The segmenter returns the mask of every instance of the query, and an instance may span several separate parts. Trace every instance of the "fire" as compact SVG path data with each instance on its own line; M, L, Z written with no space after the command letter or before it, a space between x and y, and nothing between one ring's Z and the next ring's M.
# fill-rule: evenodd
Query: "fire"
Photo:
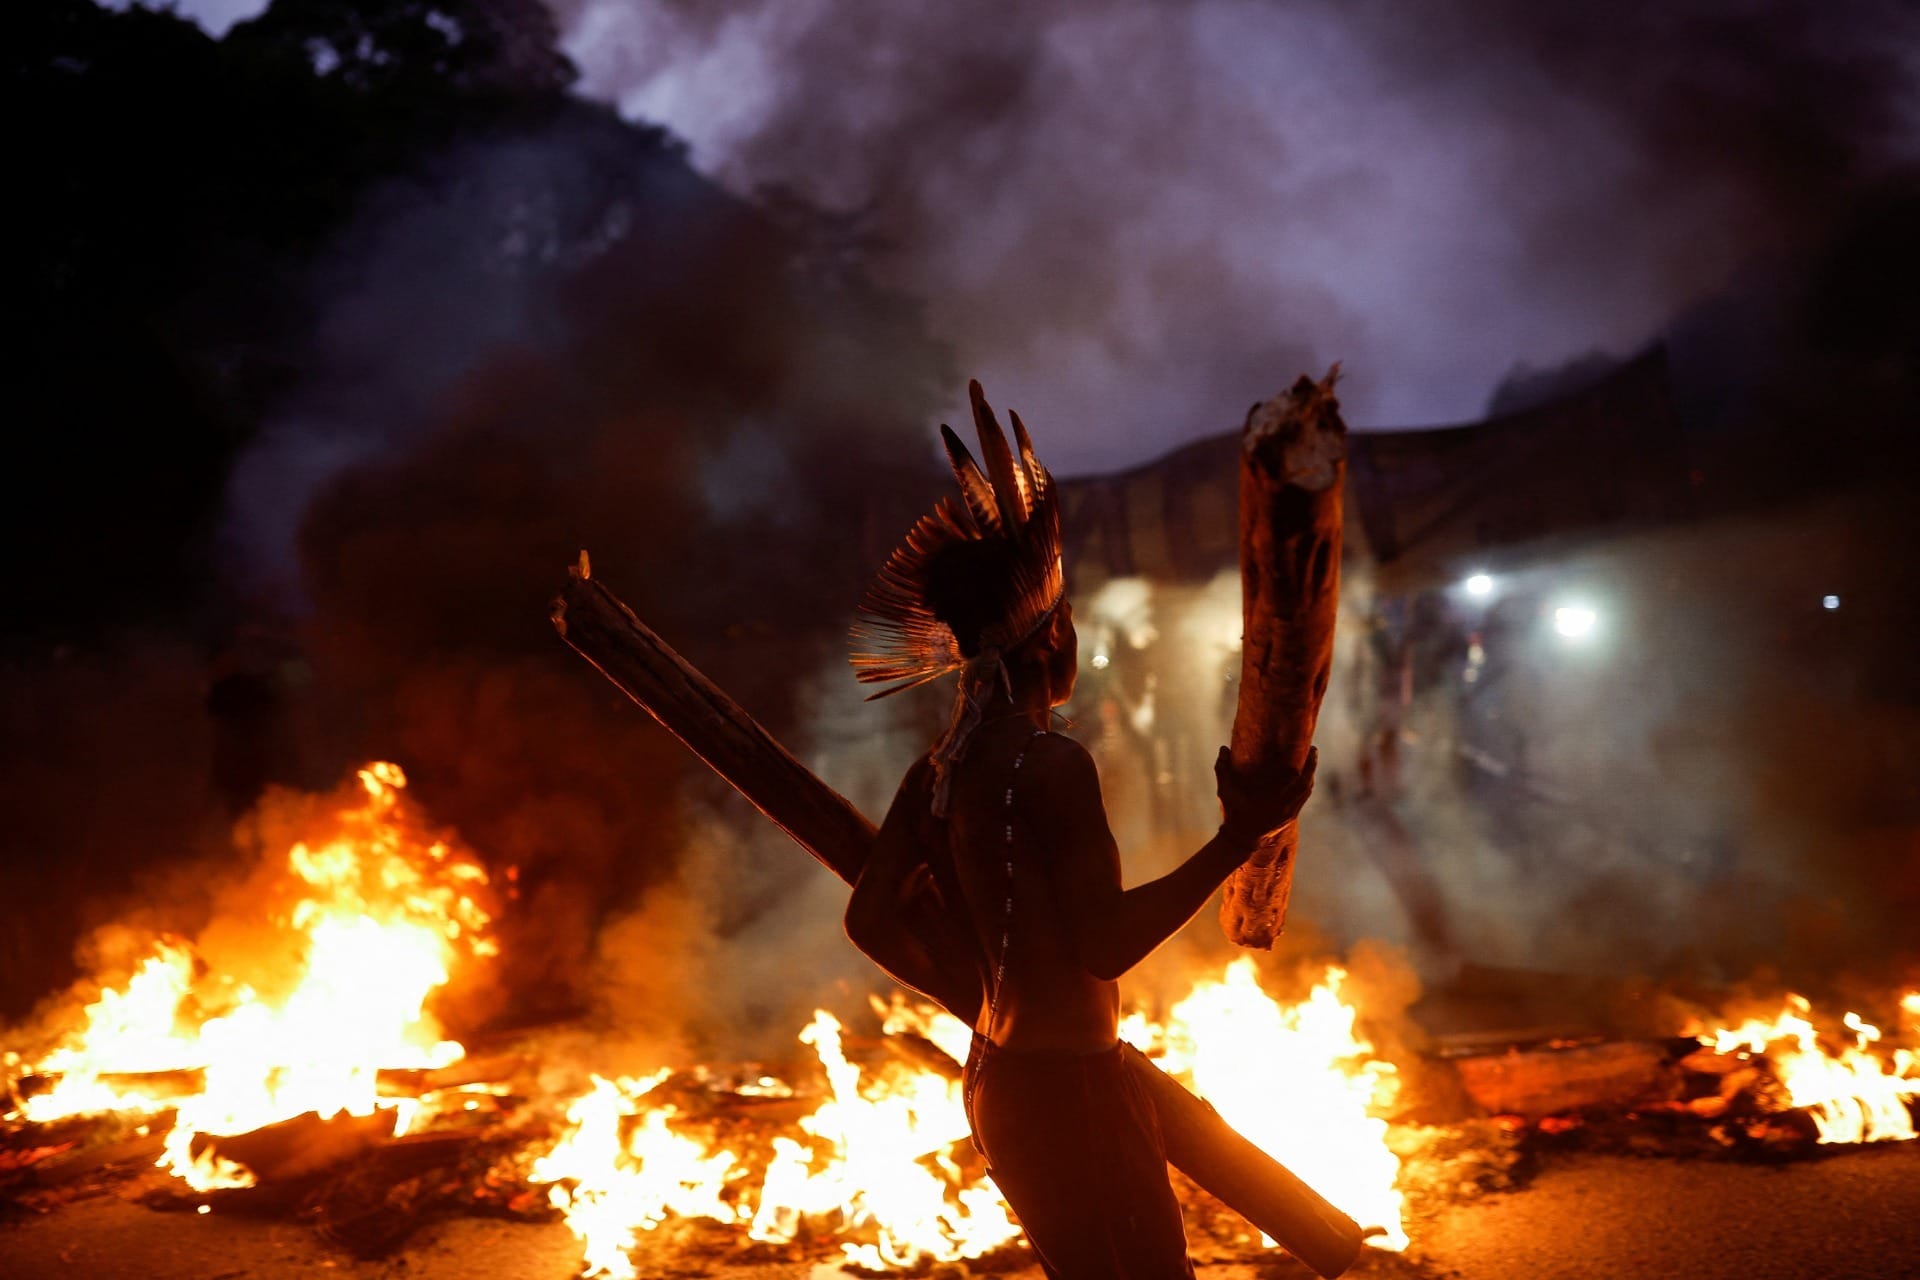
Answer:
M814 1049L827 1073L832 1097L799 1124L827 1152L823 1166L815 1170L801 1144L787 1142L770 1166L752 1231L753 1238L779 1242L792 1239L801 1220L837 1211L848 1228L871 1227L877 1238L873 1243L841 1245L848 1262L871 1269L912 1266L921 1260L946 1261L977 1257L1013 1239L1017 1232L989 1178L965 1185L949 1149L969 1137L960 1084L930 1070L900 1068L870 1081L843 1054L840 1022L819 1009L799 1039Z
M646 1109L647 1095L666 1073L637 1082L600 1080L568 1111L572 1128L533 1169L584 1244L588 1277L632 1277L629 1248L670 1213L747 1223L752 1239L782 1244L808 1229L838 1233L844 1262L875 1271L977 1257L1017 1239L1018 1229L989 1177L969 1178L957 1154L968 1135L959 1082L946 1073L897 1061L869 1073L846 1059L839 1020L818 1010L799 1038L813 1049L826 1073L830 1096L798 1124L802 1136L778 1136L755 1186L744 1156L706 1147L668 1127L673 1108ZM1127 1016L1122 1035L1192 1082L1240 1130L1377 1233L1372 1242L1386 1249L1404 1249L1397 1157L1385 1146L1386 1123L1370 1113L1390 1098L1395 1074L1354 1031L1355 1011L1339 997L1345 973L1334 967L1301 1005L1284 1007L1260 990L1250 958L1195 986L1161 1025L1138 1013ZM874 1006L888 1035L915 1034L961 1063L972 1032L952 1016L897 998Z
M272 928L291 958L286 971L269 974L270 993L228 974L202 973L196 952L182 942L161 941L123 987L107 990L86 1010L84 1025L29 1070L56 1081L50 1090L24 1100L23 1117L36 1123L83 1113L177 1111L160 1163L200 1190L249 1185L253 1175L209 1149L193 1154L195 1136L240 1134L306 1113L367 1116L382 1108L393 1111L399 1132L420 1108L377 1095L380 1069L442 1067L464 1056L462 1045L443 1039L426 1003L463 957L492 955L488 913L479 900L488 878L478 863L427 832L404 800L405 774L392 763L375 763L359 771L352 803L337 811L323 837L295 843L288 852ZM155 1073L172 1073L172 1092L156 1087Z
M437 1096L382 1097L380 1072L441 1068L465 1056L463 1046L444 1037L427 1005L467 962L493 954L485 872L475 860L432 833L404 798L405 776L394 764L371 764L295 838L249 902L269 926L249 931L244 972L220 970L211 941L158 940L125 981L104 988L62 1042L36 1059L7 1058L20 1118L37 1124L73 1115L123 1113L167 1125L160 1164L198 1190L251 1186L257 1176L209 1141L303 1116L374 1118L378 1133L404 1133L431 1113ZM915 1035L952 1059L944 1064L904 1041L878 1060L849 1057L839 1020L820 1010L798 1036L819 1061L826 1087L815 1108L784 1132L726 1145L738 1128L696 1122L676 1105L685 1095L661 1089L669 1074L601 1078L566 1104L563 1134L526 1165L582 1242L586 1276L634 1277L633 1249L668 1219L711 1219L767 1244L834 1238L845 1263L874 1271L974 1260L1019 1241L1019 1227L969 1146L959 1073L972 1032L952 1016L898 998L873 1004L888 1036ZM1332 968L1304 1002L1285 1007L1261 991L1251 959L1197 983L1161 1022L1131 1013L1122 1032L1214 1103L1230 1122L1378 1234L1376 1245L1404 1247L1397 1168L1377 1112L1396 1086L1393 1066L1375 1059L1340 991L1345 974Z
M670 1127L673 1106L645 1110L645 1098L668 1074L663 1071L639 1081L594 1079L593 1089L569 1108L570 1131L532 1167L532 1181L553 1184L549 1198L584 1244L586 1276L627 1280L635 1274L627 1254L640 1236L672 1215L747 1223L750 1239L771 1243L788 1243L812 1223L861 1238L840 1243L846 1262L876 1270L979 1257L1019 1234L988 1178L969 1183L949 1150L968 1134L959 1085L934 1071L902 1068L868 1075L844 1056L838 1019L818 1010L799 1040L813 1049L827 1074L830 1096L798 1123L803 1137L777 1136L748 1211L741 1190L748 1171L743 1158L725 1149L713 1150Z
M1807 1109L1817 1128L1820 1142L1837 1144L1909 1140L1917 1135L1906 1101L1920 1095L1920 1059L1911 1049L1899 1048L1882 1058L1873 1049L1883 1037L1880 1029L1850 1010L1842 1018L1846 1036L1834 1038L1838 1051L1828 1049L1813 1021L1811 1002L1796 994L1788 994L1783 1010L1773 1019L1751 1018L1736 1026L1700 1034L1718 1053L1765 1057L1784 1086L1794 1107ZM1920 993L1910 993L1900 1002L1906 1012L1920 1011Z
M1380 1231L1368 1241L1381 1249L1400 1251L1410 1243L1402 1225L1402 1195L1396 1188L1400 1160L1386 1145L1387 1123L1373 1112L1390 1101L1397 1083L1394 1066L1371 1057L1373 1047L1355 1034L1356 1011L1339 997L1346 971L1331 966L1303 1003L1285 1008L1260 989L1253 960L1244 956L1228 966L1220 980L1203 982L1171 1009L1164 1028L1136 1018L1122 1030L1130 1042L1150 1053L1159 1050L1162 1067L1185 1079L1237 1129L1365 1227Z
M534 1163L530 1180L551 1186L549 1198L585 1246L584 1276L631 1280L637 1274L628 1255L641 1231L654 1229L670 1215L734 1222L741 1215L725 1195L730 1184L744 1171L727 1151L709 1152L702 1143L677 1133L669 1126L677 1111L671 1105L641 1112L641 1101L670 1074L664 1070L642 1079L593 1077L591 1091L574 1102L566 1113L571 1130L551 1151Z

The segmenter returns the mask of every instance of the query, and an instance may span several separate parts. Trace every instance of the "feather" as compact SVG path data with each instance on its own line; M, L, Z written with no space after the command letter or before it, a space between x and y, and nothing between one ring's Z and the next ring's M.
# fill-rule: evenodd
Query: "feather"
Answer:
M942 424L941 432L951 465L967 509L981 534L988 535L999 533L1003 528L998 504L992 486L964 444L948 425Z
M1012 453L1005 435L984 396L980 383L973 379L969 384L969 394L986 471L991 482L1001 516L1001 527L1005 536L1017 536L1024 522L1024 495L1017 476Z
M935 614L927 599L929 568L940 554L958 542L1005 539L1016 554L1000 595L1004 612L969 643L983 650L1008 650L1038 632L1065 593L1057 493L1049 473L1038 460L1023 422L1011 414L1019 454L1010 447L976 381L968 389L987 467L983 470L950 427L942 426L942 435L960 492L940 500L933 510L914 524L877 573L861 603L849 636L851 662L859 682L888 684L869 698L883 698L964 669L968 663L950 626Z
M1023 518L1030 518L1042 497L1042 478L1047 476L1045 470L1038 461L1029 435L1017 411L1009 409L1009 416L1014 429L1019 465L1018 474L1024 481L1022 488Z

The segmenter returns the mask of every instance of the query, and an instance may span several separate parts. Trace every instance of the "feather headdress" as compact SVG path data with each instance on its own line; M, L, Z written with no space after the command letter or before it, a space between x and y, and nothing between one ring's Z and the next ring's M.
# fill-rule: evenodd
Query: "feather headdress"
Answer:
M940 428L959 491L917 522L890 556L869 588L852 631L852 666L862 683L891 683L868 700L888 696L987 661L997 665L999 656L1035 634L1059 604L1064 588L1057 490L1017 413L1010 414L1015 440L1011 447L978 383L969 382L969 395L985 468L980 465L949 426ZM998 541L1004 554L995 557L1004 580L991 585L994 608L974 635L956 635L952 620L937 613L932 578L940 573L940 561L961 544Z

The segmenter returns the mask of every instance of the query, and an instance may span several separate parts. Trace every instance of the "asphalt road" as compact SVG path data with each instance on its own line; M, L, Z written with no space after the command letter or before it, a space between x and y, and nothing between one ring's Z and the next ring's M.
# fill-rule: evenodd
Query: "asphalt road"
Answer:
M1359 1273L1385 1280L1636 1280L1644 1276L1692 1280L1913 1280L1920 1275L1920 1144L1899 1147L1853 1151L1776 1168L1679 1160L1574 1155L1557 1157L1524 1189L1451 1208L1416 1226L1416 1253L1407 1259L1371 1258ZM52 1213L0 1223L0 1280L320 1280L571 1280L580 1255L565 1227L457 1219L427 1228L393 1259L365 1264L332 1252L302 1224L152 1211L110 1195L68 1205ZM836 1267L763 1267L680 1271L719 1280L843 1280ZM1296 1267L1201 1267L1204 1280L1252 1280L1303 1275ZM1031 1269L1006 1280L1037 1280Z
M1675 1277L1687 1280L1915 1280L1920 1277L1920 1146L1908 1144L1845 1152L1779 1167L1664 1159L1586 1156L1554 1160L1527 1187L1478 1205L1448 1209L1419 1232L1422 1251L1439 1272L1471 1280L1633 1280L1643 1277Z

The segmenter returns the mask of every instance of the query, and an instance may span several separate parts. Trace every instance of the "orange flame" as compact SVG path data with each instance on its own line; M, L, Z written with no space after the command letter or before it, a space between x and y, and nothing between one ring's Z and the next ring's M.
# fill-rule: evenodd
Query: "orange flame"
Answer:
M1160 1049L1164 1069L1187 1078L1229 1123L1365 1227L1379 1230L1368 1242L1384 1250L1401 1251L1409 1242L1402 1224L1402 1194L1396 1189L1400 1160L1386 1145L1387 1123L1373 1113L1390 1101L1398 1084L1394 1065L1372 1058L1372 1046L1354 1032L1356 1011L1339 997L1346 971L1331 966L1303 1003L1285 1008L1261 990L1252 958L1244 956L1230 964L1219 980L1202 982L1171 1009L1164 1028L1136 1020L1124 1030L1131 1042L1150 1053Z
M441 1067L465 1056L461 1044L443 1039L425 1004L462 957L492 955L488 913L477 898L488 878L478 863L426 832L401 797L406 780L398 765L376 762L358 772L358 801L337 813L335 828L319 841L297 843L288 851L284 886L296 899L274 926L294 942L295 972L275 976L278 992L270 998L227 975L195 975L196 956L186 945L163 941L122 988L106 990L85 1012L85 1025L31 1069L59 1078L50 1091L24 1101L22 1115L35 1123L82 1113L178 1111L160 1163L199 1190L250 1185L253 1175L208 1149L196 1158L191 1150L196 1134L238 1134L308 1112L365 1116L382 1107L393 1109L401 1132L419 1109L375 1093L380 1069ZM164 1097L102 1076L197 1071L203 1083L184 1097Z
M990 1178L968 1181L951 1151L968 1134L959 1085L949 1075L896 1062L869 1074L845 1058L838 1020L818 1010L799 1038L814 1049L827 1074L830 1097L799 1123L804 1137L778 1136L754 1195L745 1195L745 1161L648 1122L619 1137L661 1074L641 1083L599 1081L568 1113L574 1128L534 1167L534 1181L556 1183L550 1194L584 1244L586 1276L631 1277L628 1249L671 1211L748 1224L752 1239L780 1243L808 1228L841 1234L844 1262L875 1271L978 1256L1018 1238L1018 1230ZM1405 1248L1397 1158L1385 1145L1386 1123L1371 1113L1391 1097L1395 1071L1354 1034L1354 1010L1339 998L1345 974L1335 967L1297 1007L1284 1007L1260 990L1251 959L1241 959L1176 1003L1164 1025L1129 1014L1122 1035L1185 1076L1235 1125L1377 1234L1372 1242L1386 1249ZM963 1062L972 1032L952 1016L896 998L889 1004L874 1001L888 1034L915 1033ZM737 1206L753 1202L750 1218Z
M961 1186L960 1170L946 1150L969 1135L959 1083L929 1070L900 1069L869 1081L843 1054L840 1023L828 1012L819 1009L799 1038L814 1049L826 1071L833 1096L799 1124L828 1153L823 1167L813 1171L804 1146L788 1141L769 1168L751 1234L757 1239L780 1242L794 1238L800 1221L837 1212L847 1228L872 1227L878 1239L873 1243L841 1245L847 1262L873 1270L911 1266L924 1259L951 1261L979 1256L1014 1238L1017 1231L989 1178Z
M1906 1101L1920 1095L1920 1062L1912 1050L1900 1048L1883 1058L1874 1050L1883 1033L1851 1010L1841 1019L1848 1032L1837 1053L1821 1043L1809 1000L1790 993L1781 1012L1774 1019L1750 1018L1737 1026L1700 1033L1719 1053L1767 1059L1786 1088L1793 1107L1807 1109L1817 1128L1820 1142L1837 1144L1909 1140L1917 1135ZM1902 998L1902 1010L1920 1011L1920 992Z
M713 1152L668 1127L677 1110L669 1105L641 1113L640 1101L669 1075L664 1070L643 1079L593 1077L591 1091L574 1102L566 1113L571 1129L553 1149L534 1164L529 1178L536 1183L552 1184L548 1197L586 1247L583 1276L631 1280L636 1274L628 1254L642 1231L652 1230L672 1215L735 1222L740 1215L723 1193L741 1171L735 1158L725 1150ZM639 1122L622 1135L628 1119L639 1115Z

